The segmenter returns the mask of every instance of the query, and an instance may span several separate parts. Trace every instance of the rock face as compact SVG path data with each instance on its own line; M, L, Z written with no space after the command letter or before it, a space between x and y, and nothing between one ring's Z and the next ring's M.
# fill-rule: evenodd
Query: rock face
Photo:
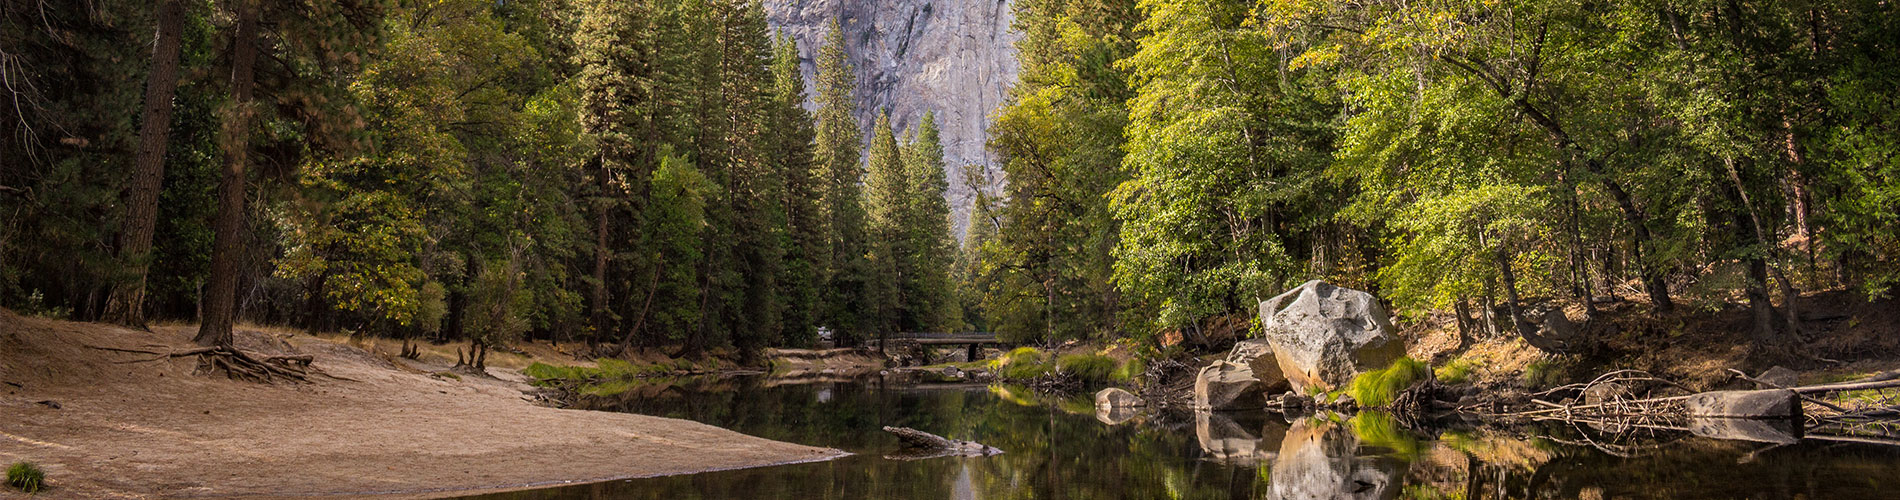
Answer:
M848 58L858 76L856 117L867 138L878 111L887 108L900 135L918 124L926 111L935 111L944 148L956 234L961 234L974 189L990 189L996 186L967 186L957 169L969 164L982 165L1000 183L1000 172L995 171L985 148L989 114L1004 101L1007 89L1014 85L1019 68L1014 43L1022 37L1011 29L1013 14L1008 0L768 0L764 3L770 25L797 39L808 89L814 89L815 56L831 19L837 18L843 31ZM816 106L808 99L807 108Z
M1281 371L1296 390L1307 394L1316 389L1329 391L1347 386L1356 375L1364 371L1384 368L1404 355L1403 342L1396 337L1387 312L1371 294L1314 280L1260 303L1260 318L1264 328L1263 337L1269 345Z
M1194 386L1194 408L1198 410L1258 410L1264 408L1268 386L1256 377L1248 366L1225 361L1217 361L1199 371Z

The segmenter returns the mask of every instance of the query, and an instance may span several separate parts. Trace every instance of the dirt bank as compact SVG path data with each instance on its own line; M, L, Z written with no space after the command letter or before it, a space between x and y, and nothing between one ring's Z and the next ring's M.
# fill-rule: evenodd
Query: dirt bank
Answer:
M95 350L86 346L179 348L188 344L190 327L162 327L151 333L106 326L21 317L0 309L0 464L27 459L44 467L51 488L42 498L77 498L362 496L435 497L545 485L674 474L835 458L843 452L761 439L689 421L627 414L554 409L533 405L520 392L527 387L517 371L490 367L496 378L433 376L440 367L391 358L334 341L306 336L240 330L239 346L249 350L312 354L316 368L343 379L293 385L260 385L192 375L192 359L124 364L141 356Z

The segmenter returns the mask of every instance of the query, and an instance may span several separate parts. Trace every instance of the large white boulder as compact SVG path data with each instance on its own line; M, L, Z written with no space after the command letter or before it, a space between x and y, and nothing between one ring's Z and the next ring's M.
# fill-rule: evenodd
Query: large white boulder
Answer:
M1280 370L1295 389L1303 393L1334 390L1348 386L1355 376L1365 371L1385 368L1406 354L1403 342L1399 339L1386 311L1371 294L1314 280L1260 303L1260 319L1264 329L1262 337L1269 345Z

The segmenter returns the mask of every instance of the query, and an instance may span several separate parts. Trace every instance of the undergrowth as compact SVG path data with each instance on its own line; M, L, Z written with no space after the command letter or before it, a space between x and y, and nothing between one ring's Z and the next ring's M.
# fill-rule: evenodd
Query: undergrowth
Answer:
M1384 407L1390 405L1399 393L1410 387L1416 382L1433 376L1431 370L1423 363L1405 356L1384 369L1365 372L1356 377L1351 384L1349 392L1361 406L1371 408Z
M21 461L13 464L8 468L6 474L7 484L29 494L36 493L44 487L44 471L31 462Z

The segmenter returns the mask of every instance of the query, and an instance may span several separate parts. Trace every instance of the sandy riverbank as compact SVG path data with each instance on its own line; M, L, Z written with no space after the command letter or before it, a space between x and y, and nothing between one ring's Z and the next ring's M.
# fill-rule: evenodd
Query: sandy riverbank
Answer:
M627 414L553 409L524 400L525 381L514 370L490 367L496 378L434 376L430 366L370 353L349 345L302 335L241 331L239 345L249 351L310 353L321 370L346 380L322 380L307 384L259 385L191 374L193 359L123 364L141 356L90 349L92 345L134 348L186 346L192 327L167 327L145 332L108 326L22 317L0 310L0 463L30 460L44 467L51 489L38 498L265 497L386 495L396 497L436 497L568 483L675 474L835 458L843 452L761 439L689 421Z

